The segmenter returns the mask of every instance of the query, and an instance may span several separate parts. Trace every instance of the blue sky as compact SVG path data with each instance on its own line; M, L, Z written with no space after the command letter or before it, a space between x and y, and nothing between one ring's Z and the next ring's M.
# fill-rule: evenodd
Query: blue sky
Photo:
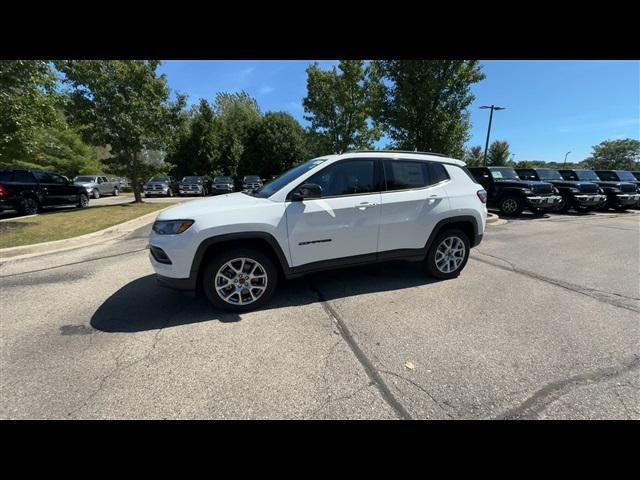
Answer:
M487 79L471 87L477 99L471 106L472 137L468 145L484 145L489 113L477 107L484 104L498 104L508 109L494 113L491 139L508 140L516 160L533 160L562 161L566 152L571 151L567 161L580 161L590 154L592 146L606 139L629 138L640 139L640 61L481 61ZM306 95L306 68L312 61L176 61L165 61L159 70L165 74L172 89L188 95L190 103L197 103L201 97L212 100L219 91L236 92L244 89L256 99L263 111L288 111L304 125L309 125L303 118L302 98ZM337 61L320 61L321 67L328 68ZM383 139L378 146L383 147L386 143Z

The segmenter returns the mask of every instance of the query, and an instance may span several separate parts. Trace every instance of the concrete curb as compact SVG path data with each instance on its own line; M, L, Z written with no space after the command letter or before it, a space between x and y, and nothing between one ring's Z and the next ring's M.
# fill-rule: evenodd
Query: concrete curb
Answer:
M489 213L488 212L486 223L490 225L500 225L508 223L508 221L504 219L499 218L499 216L495 214Z
M154 221L159 213L175 205L173 204L164 208L116 225L98 231L83 235L66 239L29 245L5 248L0 250L0 262L4 262L18 260L26 258L83 247L115 239Z

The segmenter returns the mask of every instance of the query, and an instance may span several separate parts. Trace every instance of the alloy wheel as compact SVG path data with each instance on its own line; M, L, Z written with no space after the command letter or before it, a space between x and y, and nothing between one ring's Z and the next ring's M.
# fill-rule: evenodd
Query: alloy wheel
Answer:
M437 269L441 272L447 274L454 272L458 269L465 259L466 249L463 241L458 237L453 236L449 237L446 237L437 247L435 255L435 264Z
M263 295L267 287L268 281L266 270L260 263L253 259L244 257L240 258L235 258L224 263L218 270L214 279L214 284L215 290L219 297L225 302L232 305L247 305L255 302Z

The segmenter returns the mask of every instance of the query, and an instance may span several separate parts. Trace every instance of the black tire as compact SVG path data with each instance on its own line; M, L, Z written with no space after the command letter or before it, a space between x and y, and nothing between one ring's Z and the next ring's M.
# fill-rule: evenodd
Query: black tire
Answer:
M521 214L524 208L522 200L517 196L508 195L502 198L499 203L499 208L502 214L506 216L517 216Z
M556 210L563 213L567 213L570 209L572 206L571 202L566 199L565 197L561 197L561 201L559 205L556 208Z
M113 196L118 196L119 194L119 189L116 187L115 187L113 192Z
M209 262L204 272L202 283L203 289L210 302L217 308L223 310L237 312L245 312L259 308L268 302L272 297L277 286L278 278L278 271L270 258L259 250L250 248L233 248L215 255ZM258 298L251 303L245 304L235 304L225 301L220 295L215 287L216 276L219 270L228 262L237 258L243 258L251 260L260 264L266 276L266 287ZM244 299L248 289L244 289L244 293L230 295L239 295ZM228 287L232 288L234 287L231 283ZM255 285L259 287L263 285Z
M94 189L92 192L92 198L95 199L99 199L100 197L100 193L98 189Z
M583 213L587 213L593 210L593 207L589 206L583 206L577 205L573 208L578 212Z
M27 196L22 198L17 208L18 212L22 215L33 215L41 211L41 206L37 198L31 196Z
M80 208L85 208L89 206L89 199L88 195L82 193L78 195L78 200L77 207Z
M169 188L167 192L167 197L173 197L173 192L171 188Z
M468 237L463 231L456 229L447 229L437 235L430 247L425 260L425 266L428 273L432 276L439 279L449 279L457 277L464 268L468 260L470 251L470 242ZM436 254L439 248L444 241L451 237L460 239L464 245L464 254L462 262L452 272L446 272L441 270L436 263Z

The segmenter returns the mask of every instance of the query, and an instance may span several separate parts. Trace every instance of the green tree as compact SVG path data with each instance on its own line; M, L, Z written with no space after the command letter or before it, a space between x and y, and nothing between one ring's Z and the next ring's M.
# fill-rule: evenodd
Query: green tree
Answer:
M257 174L264 178L269 178L285 171L306 159L305 131L290 114L283 112L268 112L254 127L249 136L239 169L239 175Z
M141 201L141 185L145 179L170 167L162 160L163 152L171 143L179 123L180 113L185 103L185 98L179 94L174 102L170 100L170 92L164 75L158 76L157 71L160 61L129 60L125 61L80 60L82 61L56 61L56 68L64 74L64 82L70 86L69 99L66 105L73 124L78 126L84 139L94 145L110 145L112 157L102 162L111 172L128 177L131 181L136 203Z
M481 146L477 145L470 148L466 151L463 160L470 166L479 166L483 165L483 151Z
M56 84L56 78L51 69L48 62L39 60L2 60L0 64L0 163L7 165L15 161L33 161L30 157L36 149L39 134L42 128L52 126L56 119L56 96L53 91Z
M372 110L372 85L369 79L369 69L361 60L340 60L338 68L334 67L327 71L322 70L317 63L307 68L307 95L303 100L305 119L309 120L313 131L326 137L330 149L323 154L343 152L352 149L370 148L380 137L379 129L370 122Z
M216 115L214 120L215 142L215 156L212 163L214 175L222 175L237 176L239 167L249 136L252 131L261 120L260 110L256 100L245 92L234 94L222 92L217 94L214 109Z
M599 145L592 146L592 155L584 160L583 164L589 168L607 170L636 170L640 169L640 141L629 138L624 139L602 141Z
M375 101L376 105L374 119L381 124L385 132L392 141L392 146L399 149L437 152L459 158L464 155L464 144L469 138L470 123L467 108L475 99L470 89L471 85L485 79L478 61L454 60L384 60L372 62L372 78L376 78Z
M489 147L487 155L487 165L494 166L506 166L512 163L510 160L510 155L509 146L508 142L496 140Z

